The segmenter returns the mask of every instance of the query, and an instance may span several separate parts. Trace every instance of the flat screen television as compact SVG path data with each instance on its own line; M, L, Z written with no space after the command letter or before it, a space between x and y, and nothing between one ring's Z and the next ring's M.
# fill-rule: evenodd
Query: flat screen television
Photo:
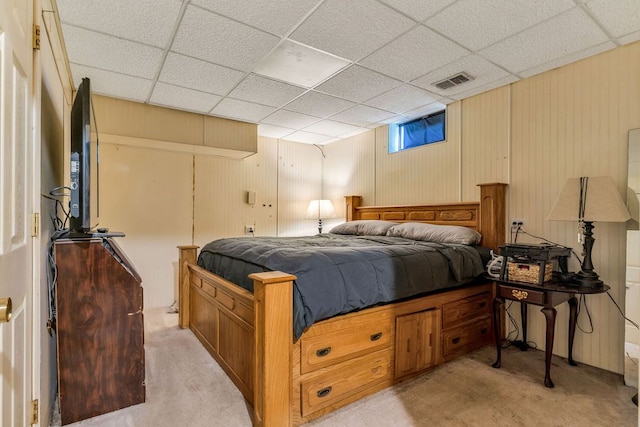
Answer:
M83 78L75 97L71 112L71 142L70 165L70 214L69 218L70 232L89 233L97 227L99 215L99 148L98 135L92 103L90 78Z

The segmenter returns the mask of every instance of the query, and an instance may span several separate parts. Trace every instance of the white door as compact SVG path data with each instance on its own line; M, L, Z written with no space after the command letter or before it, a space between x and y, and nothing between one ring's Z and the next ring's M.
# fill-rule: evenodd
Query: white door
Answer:
M33 394L32 374L33 327L33 288L32 281L33 253L30 227L33 208L33 175L34 143L32 93L32 69L33 55L32 44L33 0L0 0L0 232L0 299L12 298L13 312L10 322L0 323L0 415L0 426L31 426L30 404Z

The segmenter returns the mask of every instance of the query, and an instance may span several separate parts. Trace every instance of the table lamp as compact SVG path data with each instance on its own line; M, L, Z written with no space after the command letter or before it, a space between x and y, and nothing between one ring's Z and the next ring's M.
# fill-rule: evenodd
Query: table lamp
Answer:
M318 232L322 234L322 219L335 218L335 211L332 202L329 200L312 200L309 204L306 214L306 218L318 220Z
M592 250L595 240L593 236L593 222L625 222L630 219L630 215L614 182L610 176L590 177L571 178L567 180L548 215L547 220L578 221L578 242L583 244L583 259L580 270L571 280L573 284L589 287L601 287L603 283L593 268L592 257Z

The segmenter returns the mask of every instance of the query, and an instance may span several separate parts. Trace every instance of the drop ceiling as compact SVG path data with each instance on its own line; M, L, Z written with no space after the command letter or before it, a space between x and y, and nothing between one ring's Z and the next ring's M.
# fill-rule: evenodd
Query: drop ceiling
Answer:
M312 144L326 144L388 123L405 121L441 109L447 104L640 39L640 0L190 0L56 0L69 60L76 87L84 76L90 78L94 93L177 109L257 123L259 135ZM441 90L435 84L463 72L472 78L467 82Z

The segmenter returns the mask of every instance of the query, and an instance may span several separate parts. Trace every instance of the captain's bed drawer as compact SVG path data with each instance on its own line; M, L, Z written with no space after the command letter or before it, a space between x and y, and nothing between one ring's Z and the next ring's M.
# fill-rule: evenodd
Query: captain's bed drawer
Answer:
M380 349L389 347L392 339L392 329L393 322L389 313L384 311L372 315L353 316L348 323L341 324L339 328L333 328L336 322L317 326L324 329L322 334L314 334L313 327L301 339L301 363L300 370L302 374L367 353Z
M475 349L491 341L493 334L491 317L486 317L474 323L444 331L442 334L443 346L443 356L447 357L452 355L464 353Z
M452 302L444 304L442 309L443 319L443 329L450 328L487 315L491 313L492 303L492 295L490 291L486 291L475 295Z
M380 382L391 379L393 371L392 367L393 363L392 353L390 349L385 349L366 356L361 356L320 371L316 374L311 374L307 379L303 379L300 384L301 390L302 415L306 416L344 399Z

